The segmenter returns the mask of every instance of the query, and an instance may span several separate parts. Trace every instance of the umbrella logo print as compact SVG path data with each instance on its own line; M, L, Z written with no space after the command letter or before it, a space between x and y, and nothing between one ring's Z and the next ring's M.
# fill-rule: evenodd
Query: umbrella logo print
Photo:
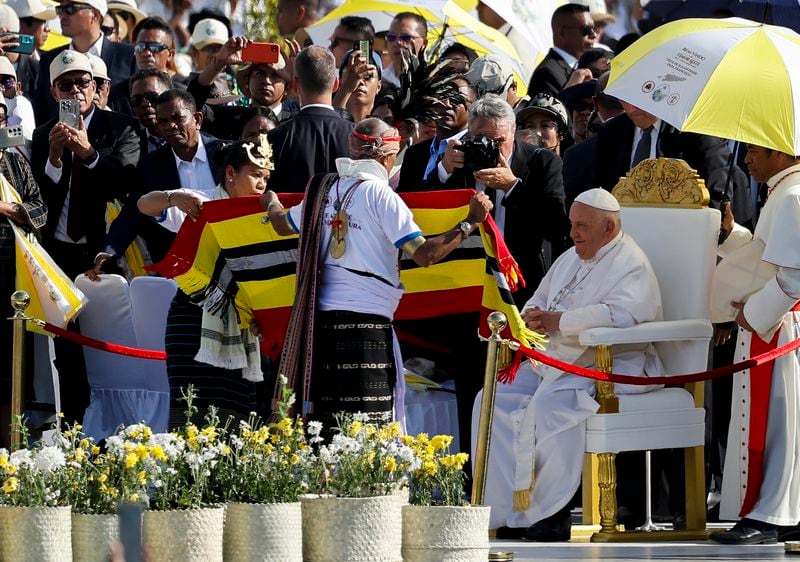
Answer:
M642 92L646 93L650 93L655 87L655 82L651 81L646 81L642 86Z
M677 104L680 99L680 95L678 93L674 93L668 97L667 102L668 105L673 106Z
M653 91L651 96L654 102L659 102L663 101L669 94L670 90L669 85L665 84L661 84Z

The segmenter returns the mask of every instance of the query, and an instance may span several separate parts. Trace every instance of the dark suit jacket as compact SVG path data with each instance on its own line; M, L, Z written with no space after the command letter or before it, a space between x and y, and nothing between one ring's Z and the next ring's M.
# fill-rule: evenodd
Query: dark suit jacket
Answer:
M146 243L153 262L161 260L169 248L175 235L139 211L136 204L141 196L155 190L167 190L192 187L181 185L173 151L170 146L166 145L142 157L136 170L137 187L126 200L120 215L111 225L104 247L111 246L116 254L122 254L137 236L142 236ZM203 138L213 178L219 183L222 179L223 173L222 167L215 162L216 151L224 144L216 138L203 134Z
M40 70L33 102L37 125L57 117L58 112L57 106L50 93L51 88L49 69L51 63L60 52L67 49L69 45L41 53ZM113 85L126 81L136 69L136 64L132 46L124 43L111 42L104 37L101 52L101 59L106 63L109 76Z
M135 169L141 153L141 141L137 131L137 122L130 117L114 112L95 109L87 132L89 140L100 156L95 168L81 170L81 186L86 196L86 207L83 212L86 222L88 251L96 253L101 250L106 231L105 214L107 202L116 198L123 199L132 187ZM61 179L55 184L45 173L45 167L49 154L49 134L56 122L55 118L38 128L33 133L31 166L45 202L49 210L47 222L42 230L45 247L53 240L56 229L69 189L72 154L68 149L63 152Z
M565 206L568 213L575 198L581 193L590 189L598 187L595 170L598 135L593 135L587 139L567 149L563 155L563 171L565 198Z
M39 61L35 60L29 55L21 54L19 57L16 70L17 80L22 86L23 93L30 101L36 89L40 65Z
M429 139L421 143L410 146L406 150L401 167L397 192L412 192L425 190L425 186L424 173L430 158L430 148L434 139ZM432 176L436 174L436 170L433 171Z
M527 96L532 97L539 93L545 93L556 97L568 80L572 72L572 68L567 63L556 51L551 48L540 64L537 66L532 75L529 83Z
M725 140L719 138L693 133L684 133L667 124L662 122L657 143L657 156L683 159L705 180L706 186L711 194L712 204L718 208L721 195L725 190L728 176L730 151ZM627 115L621 114L605 123L597 134L597 145L595 161L595 181L591 187L598 186L611 191L621 177L629 172L635 126ZM753 212L746 176L735 164L733 168L732 185L728 190L736 219L745 222L752 218Z
M293 193L303 193L310 178L317 174L336 171L335 158L348 156L349 139L355 125L351 122L347 121L330 109L321 107L312 107L302 110L291 119L282 123L269 133L269 141L272 146L275 168L270 178L270 188L276 192Z
M526 282L526 287L518 290L514 295L515 302L521 307L530 298L546 272L542 248L543 240L549 240L552 245L553 259L563 251L569 231L569 225L565 211L561 159L552 151L535 147L515 140L511 165L512 171L521 181L503 201L505 212L504 238L512 255L518 263ZM475 188L475 181L473 175L462 168L455 171L444 185L439 182L438 175L432 174L430 179L432 189ZM494 200L494 190L487 189L487 194Z

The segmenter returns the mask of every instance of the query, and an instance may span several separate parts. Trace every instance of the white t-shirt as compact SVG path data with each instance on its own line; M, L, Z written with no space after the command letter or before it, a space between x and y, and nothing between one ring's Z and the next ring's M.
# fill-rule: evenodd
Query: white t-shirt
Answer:
M320 256L325 266L341 267L378 276L396 288L400 288L398 249L407 242L421 235L421 230L414 221L412 213L405 203L389 186L385 169L375 160L351 160L347 158L337 158L336 163L340 178L331 188L324 213L321 252ZM332 258L328 250L332 233L330 224L336 213L334 206L337 200L337 194L345 202L345 211L349 216L349 227L345 236L346 251L340 259ZM299 234L302 221L302 203L289 210L288 217L292 227ZM349 189L357 183L352 192L345 196Z

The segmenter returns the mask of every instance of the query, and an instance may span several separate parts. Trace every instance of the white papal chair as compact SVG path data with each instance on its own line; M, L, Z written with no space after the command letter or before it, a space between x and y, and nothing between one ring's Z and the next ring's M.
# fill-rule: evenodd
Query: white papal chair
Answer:
M683 388L665 388L647 393L615 396L612 383L597 382L596 398L602 409L587 420L583 489L584 524L600 524L602 530L591 537L593 541L690 539L706 537L706 517L704 471L705 412L703 408L703 383L692 383ZM716 257L720 212L708 207L709 195L702 179L681 160L659 158L644 161L619 182L613 191L622 206L621 215L623 231L632 237L648 256L659 282L665 321L643 323L629 329L597 328L585 331L578 337L581 343L596 348L596 364L601 370L612 371L611 350L615 344L654 342L668 375L703 371L707 368L712 327L710 321L710 285ZM685 448L687 531L639 532L618 532L616 522L616 454L623 451L664 449Z

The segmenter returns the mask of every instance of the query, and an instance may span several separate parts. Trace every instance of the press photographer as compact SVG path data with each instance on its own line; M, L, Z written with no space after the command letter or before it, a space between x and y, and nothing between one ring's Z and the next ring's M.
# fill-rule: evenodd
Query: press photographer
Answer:
M494 205L493 215L513 255L521 267L526 283L514 296L519 305L524 304L540 281L547 269L541 245L545 239L551 242L553 259L563 250L569 226L565 211L561 160L555 153L515 140L516 122L514 112L509 104L497 95L488 94L473 104L469 112L467 135L460 140L450 140L438 167L438 177L431 177L435 184L435 189L450 189L471 188L485 192L492 198Z

